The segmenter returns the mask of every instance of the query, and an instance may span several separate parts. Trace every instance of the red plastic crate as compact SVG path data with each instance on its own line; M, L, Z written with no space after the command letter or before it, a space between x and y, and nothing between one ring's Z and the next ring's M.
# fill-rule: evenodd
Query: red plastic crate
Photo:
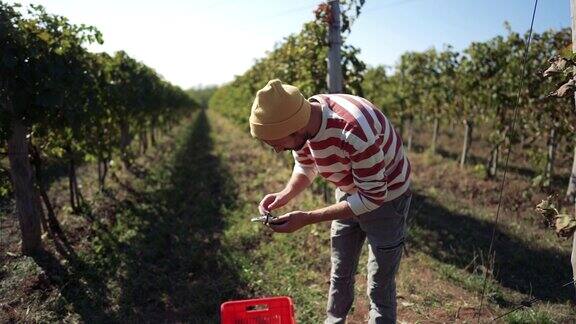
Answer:
M221 305L221 324L295 324L294 311L293 303L290 297L282 296L280 297L275 297L234 301L230 301L226 302Z

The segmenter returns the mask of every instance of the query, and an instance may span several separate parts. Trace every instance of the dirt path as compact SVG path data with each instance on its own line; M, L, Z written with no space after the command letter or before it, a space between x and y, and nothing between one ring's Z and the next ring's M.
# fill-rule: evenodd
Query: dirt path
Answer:
M232 208L236 200L234 180L214 153L211 130L205 113L199 113L172 141L177 142L163 147L152 156L137 161L131 173L117 173L116 187L95 206L97 222L90 225L76 215L66 215L62 221L72 242L73 255L64 259L50 250L32 260L23 257L13 260L14 271L22 264L30 264L30 274L8 272L8 276L15 276L11 282L15 289L19 282L31 282L31 287L19 290L23 302L8 301L12 318L31 319L28 315L30 308L37 312L35 319L64 318L86 322L187 322L202 323L217 322L217 314L221 301L233 298L242 298L248 284L242 281L233 259L227 258L219 240L226 223L220 211ZM56 315L48 311L59 304L65 305L65 313ZM47 305L38 304L36 298L41 298L51 303L47 310L40 310ZM57 204L66 197L64 193L54 192Z

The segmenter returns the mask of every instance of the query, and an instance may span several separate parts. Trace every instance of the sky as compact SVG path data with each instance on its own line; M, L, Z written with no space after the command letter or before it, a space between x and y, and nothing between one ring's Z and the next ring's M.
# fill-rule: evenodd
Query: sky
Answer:
M105 51L111 53L122 49L136 59L153 68L167 80L185 89L229 82L252 66L255 60L263 57L288 35L299 32L304 23L313 19L313 10L321 0L214 0L210 1L184 0L38 0L34 1L9 1L26 5L30 3L43 5L49 13L65 16L74 24L85 24L97 27L103 34L104 44L87 46L92 51ZM410 51L422 51L432 47L440 49L447 43L457 50L463 50L473 41L483 41L500 34L505 34L504 21L508 21L514 31L523 32L529 30L534 0L366 0L362 13L353 25L346 42L361 49L360 58L370 66L394 64L403 52ZM570 26L570 0L539 0L534 26L536 32Z

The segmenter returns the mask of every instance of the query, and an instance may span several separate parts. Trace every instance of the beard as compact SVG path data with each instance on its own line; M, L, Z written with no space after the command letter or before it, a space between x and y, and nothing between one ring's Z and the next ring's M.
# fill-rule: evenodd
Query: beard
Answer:
M311 134L307 133L306 133L297 138L297 144L292 148L289 149L291 150L298 151L302 149L305 145L307 143L308 139L312 138Z

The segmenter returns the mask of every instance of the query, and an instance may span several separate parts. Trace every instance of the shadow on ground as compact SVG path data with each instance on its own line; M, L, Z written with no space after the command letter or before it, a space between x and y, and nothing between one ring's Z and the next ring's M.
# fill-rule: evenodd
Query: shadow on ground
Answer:
M96 238L92 243L93 251L79 257L80 261L70 263L70 269L65 269L49 258L40 263L53 280L65 274L76 279L60 285L63 294L85 322L181 322L204 323L218 322L219 306L223 301L244 297L246 285L239 276L240 269L221 247L220 237L225 225L221 210L233 207L236 199L236 187L230 175L217 156L212 154L212 141L210 137L210 126L204 112L200 112L181 138L182 142L167 165L153 167L140 185L135 185L129 199L117 202L120 206L115 225L109 228L103 225L95 226Z
M508 166L508 172L510 172L529 179L530 180L543 173L527 167L515 165L511 161ZM559 174L553 174L551 181L551 188L564 188L568 182L570 174L566 173ZM460 161L461 153L452 151L439 147L438 146L436 153L442 157L455 161ZM467 165L482 165L487 166L490 159L469 153L467 160ZM412 148L414 152L421 153L426 152L429 148L428 146L417 143L412 143ZM505 156L502 156L499 165L498 174L497 176L499 180L502 176L505 162Z
M509 163L508 167L508 171L530 179L532 179L541 174L541 172L536 171L530 168L521 166L513 165ZM567 174L553 174L552 179L551 185L556 188L562 188L568 183L569 175ZM474 155L470 154L468 158L468 163L472 165L480 164L486 166L487 166L489 162L487 158ZM443 157L458 161L460 160L460 154L452 152L439 148L437 152ZM504 169L505 161L505 157L502 157L499 166L498 176L501 177Z
M487 255L489 248L490 240L493 229L493 223L475 218L467 213L457 213L447 209L432 198L416 193L413 199L411 214L411 239L414 246L441 261L469 271L474 271L473 263L481 264L480 254ZM530 244L497 228L494 249L496 253L495 263L496 267L495 279L503 286L525 294L531 294L541 300L555 302L562 302L572 299L573 287L559 289L558 286L571 280L570 256L556 250L537 247L537 242Z

